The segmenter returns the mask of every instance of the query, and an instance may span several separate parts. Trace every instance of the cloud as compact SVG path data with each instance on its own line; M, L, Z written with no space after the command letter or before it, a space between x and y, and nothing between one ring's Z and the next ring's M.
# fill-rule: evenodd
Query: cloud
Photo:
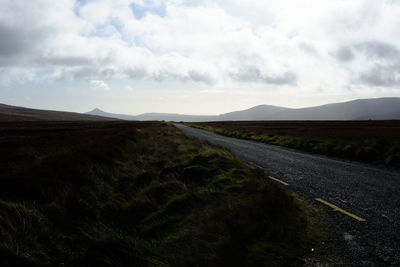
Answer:
M400 60L400 51L396 46L385 42L374 40L370 41L366 41L355 45L355 48L360 50L367 57L371 59L382 59L390 61L396 61Z
M1 65L9 68L16 67L35 69L39 72L43 69L47 69L48 79L62 80L67 79L95 79L110 78L149 79L160 81L173 79L186 82L190 81L212 85L229 76L228 67L236 58L229 47L231 41L239 43L245 32L245 22L229 15L220 7L186 5L177 1L164 2L150 1L134 1L124 0L110 1L104 0L76 3L66 0L56 3L52 1L40 0L46 8L41 14L37 8L31 8L7 1L7 6L10 13L20 12L25 19L22 23L11 17L5 22L0 22L0 32L8 42L2 42L0 53L2 51ZM131 9L140 6L144 14L139 18ZM26 33L27 25L34 30L33 37ZM268 81L279 83L280 78L266 77ZM110 35L102 33L106 24ZM61 24L57 16L69 22ZM216 55L220 53L225 62L219 60ZM163 15L156 8L165 8ZM7 23L14 27L5 28ZM147 16L154 13L158 16ZM225 49L229 54L224 53Z
M91 80L90 83L91 88L95 89L99 89L107 91L111 89L110 88L108 84L102 80Z
M364 85L376 87L395 87L400 85L400 50L396 45L386 42L375 40L367 40L365 41L358 41L348 46L344 46L340 47L336 55L339 60L344 63L348 63L352 61L351 68L357 70L356 74L357 76L354 81Z
M298 47L304 51L312 55L314 55L318 56L318 52L316 48L312 45L304 42L300 42L302 43L299 43Z
M243 82L258 82L276 85L290 85L296 83L297 77L295 73L290 71L284 71L286 72L276 74L272 73L264 73L258 68L254 66L249 66L239 69L238 71L230 74L233 79Z
M27 41L29 40L26 40L25 36L26 35L21 32L15 32L13 28L9 26L4 25L0 25L0 36L5 37L1 39L0 46L0 56L2 57L9 56L13 56L17 54L27 48L29 43Z
M353 60L354 58L354 54L351 48L350 47L342 46L337 50L337 51L335 55L337 58L339 60L343 62L348 62Z
M115 79L190 82L202 84L209 87L244 87L249 84L273 88L277 86L285 86L298 89L323 87L344 90L354 81L367 86L393 87L397 82L400 53L396 44L400 43L400 28L396 26L399 22L400 6L389 2L375 0L333 1L307 0L292 1L286 0L257 1L253 0L194 0L99 0L95 1L51 0L23 1L0 0L0 83L31 81L36 79L47 80L86 80L99 81Z
M400 52L399 48L392 44L380 41L369 41L360 44L355 47L360 49L369 62L369 69L361 73L359 79L361 83L371 86L391 87L400 86Z
M37 64L41 66L68 66L87 66L92 64L91 60L85 57L81 57L77 56L76 57L72 56L59 56L61 55L49 56L48 55L39 58L35 58L32 62L33 64Z
M136 18L140 20L141 19L147 15L150 14L156 15L161 17L165 17L166 15L166 8L165 3L161 2L157 2L145 1L141 3L134 3L136 2L131 3L129 7L130 7L135 17Z
M31 60L33 58L40 48L40 42L47 38L46 33L36 29L32 28L17 28L7 23L2 23L0 20L0 66L14 66L24 64L27 60Z
M391 65L387 66L383 65L376 65L369 70L361 74L359 78L362 83L373 86L378 86L389 87L400 86L400 64L396 65Z

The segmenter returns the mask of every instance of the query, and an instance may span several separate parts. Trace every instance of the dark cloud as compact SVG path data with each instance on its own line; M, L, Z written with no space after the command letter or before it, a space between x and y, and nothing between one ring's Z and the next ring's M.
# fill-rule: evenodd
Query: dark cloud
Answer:
M400 86L400 64L391 65L387 66L383 65L376 65L369 70L361 74L359 77L360 82L367 85L374 86L392 87L396 86Z
M371 67L366 71L360 74L359 79L360 82L367 85L372 86L392 87L400 85L400 50L395 46L391 44L379 41L370 41L356 44L355 48L370 61Z
M336 58L342 62L348 62L353 60L354 58L354 54L351 48L350 47L342 46L337 50L336 55L335 53Z
M22 35L20 32L6 26L0 24L0 56L4 57L7 56L12 56L19 53L25 49L28 45L28 43L23 33Z
M374 86L389 87L400 86L400 49L395 45L385 42L374 40L369 40L362 42L358 42L351 45L340 47L335 54L335 57L342 62L348 62L354 60L356 57L365 60L362 62L368 62L358 66L364 68L364 71L354 72L356 76L355 80L360 83L369 86Z
M98 72L95 70L90 66L83 67L77 66L79 67L73 67L63 68L59 69L59 74L56 78L60 80L69 79L85 79L90 78L94 79L98 76Z
M235 80L243 82L258 82L270 84L281 85L295 84L297 80L297 76L294 72L288 71L278 74L268 74L262 73L258 67L254 66L247 66L249 67L242 68L235 72L230 73L230 77Z
M359 51L363 53L366 57L373 59L384 59L389 61L400 60L400 50L395 46L391 44L379 41L368 41L366 42L360 43L355 45L355 48Z
M42 65L61 66L83 66L92 64L91 60L87 58L74 56L48 56L46 57L41 57L34 60L35 65L36 64Z
M213 78L208 73L196 71L194 70L192 70L188 72L188 76L190 79L191 80L198 82L202 82L208 84L212 84L215 82Z
M33 30L27 30L19 28L13 28L0 23L0 66L13 66L18 65L21 63L25 63L33 57L35 51L39 45L41 38L44 38L43 33Z
M124 73L131 79L140 79L146 77L148 74L147 70L143 67L142 68L138 67L134 68L129 68L124 70Z
M99 65L94 63L89 65L61 67L57 76L56 79L62 80L69 79L104 79L127 78L136 80L137 79L141 79L148 76L148 74L144 67L142 68L120 68L116 66L110 65Z
M373 40L371 41L359 42L351 45L338 47L339 48L334 55L337 59L343 62L351 61L358 55L365 57L371 60L377 60L396 61L400 60L400 50L394 45L380 41Z
M157 81L161 82L167 80L171 78L186 82L187 81L191 81L203 83L208 84L212 84L215 82L211 74L205 72L201 72L197 70L193 70L193 69L183 73L177 73L163 69L160 70L149 74L148 77Z
M6 23L0 19L0 66L9 67L28 67L42 65L41 63L35 62L41 53L45 44L54 32L51 28L43 26L44 27L38 27L35 25L22 25L15 23Z

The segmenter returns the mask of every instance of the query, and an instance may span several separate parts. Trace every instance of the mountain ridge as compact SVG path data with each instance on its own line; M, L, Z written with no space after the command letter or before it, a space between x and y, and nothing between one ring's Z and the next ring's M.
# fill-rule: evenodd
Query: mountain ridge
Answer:
M87 121L110 120L115 120L115 118L107 118L99 116L82 113L70 112L50 110L45 110L29 108L3 104L0 103L0 121Z
M18 120L22 121L47 120L113 120L117 119L122 120L143 121L147 120L156 121L178 121L190 122L213 121L229 121L286 120L390 120L400 120L400 97L384 97L386 98L358 99L345 102L333 103L317 106L301 108L290 108L271 105L258 105L248 109L230 112L217 115L191 115L172 113L146 113L135 115L109 113L97 108L85 113L81 113L47 110L42 110L8 105L0 103L0 121L14 121Z
M206 121L214 121L245 120L249 121L256 120L367 120L371 119L380 120L400 120L400 97L385 97L383 98L359 99L343 102L331 103L317 106L298 108L290 108L264 104L255 106L248 109L230 112L217 115L190 115L170 113L146 113L138 115L131 115L108 113L96 108L102 113L93 113L94 110L86 114L101 115L107 117L111 117L123 119L123 116L128 116L132 120L154 120L177 121L195 122Z

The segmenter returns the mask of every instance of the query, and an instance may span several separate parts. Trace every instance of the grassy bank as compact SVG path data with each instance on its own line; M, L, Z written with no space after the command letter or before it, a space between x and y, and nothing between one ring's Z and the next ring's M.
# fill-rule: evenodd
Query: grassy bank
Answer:
M299 121L283 122L221 122L199 123L187 123L187 125L193 127L213 132L225 136L261 142L268 144L281 146L323 155L331 156L346 159L373 164L400 167L400 121L355 121L325 122Z
M158 123L99 122L93 123L0 123L0 261L0 266L301 266L305 255L312 243L309 215L297 200L266 180L263 174L248 168L225 151L185 137L180 131L170 125Z

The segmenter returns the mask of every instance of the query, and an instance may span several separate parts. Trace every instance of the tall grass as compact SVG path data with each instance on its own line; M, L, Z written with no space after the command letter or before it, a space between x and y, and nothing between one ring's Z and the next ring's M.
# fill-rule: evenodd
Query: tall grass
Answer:
M283 133L269 133L260 129L253 130L244 126L237 129L236 128L218 124L210 125L199 123L187 123L188 126L205 130L229 137L255 141L273 145L281 146L309 152L324 155L347 159L362 162L388 166L400 167L400 137L396 136L392 133L388 134L386 138L383 132L377 136L372 133L370 137L364 133L360 133L355 130L345 135L341 133L342 129L331 129L329 134L324 133L317 129L308 129L307 134L299 134L299 130L294 125L292 129L287 130ZM239 122L234 125L239 125Z
M248 168L226 151L184 137L180 131L169 125L158 123L103 123L75 125L54 124L47 125L25 125L23 129L15 130L15 126L8 126L9 134L1 137L0 142L6 145L12 143L8 152L4 151L2 161L12 163L12 167L5 168L0 178L0 266L300 266L311 241L309 216L305 208L283 190L269 183L262 173ZM22 153L25 143L29 143L29 156Z

